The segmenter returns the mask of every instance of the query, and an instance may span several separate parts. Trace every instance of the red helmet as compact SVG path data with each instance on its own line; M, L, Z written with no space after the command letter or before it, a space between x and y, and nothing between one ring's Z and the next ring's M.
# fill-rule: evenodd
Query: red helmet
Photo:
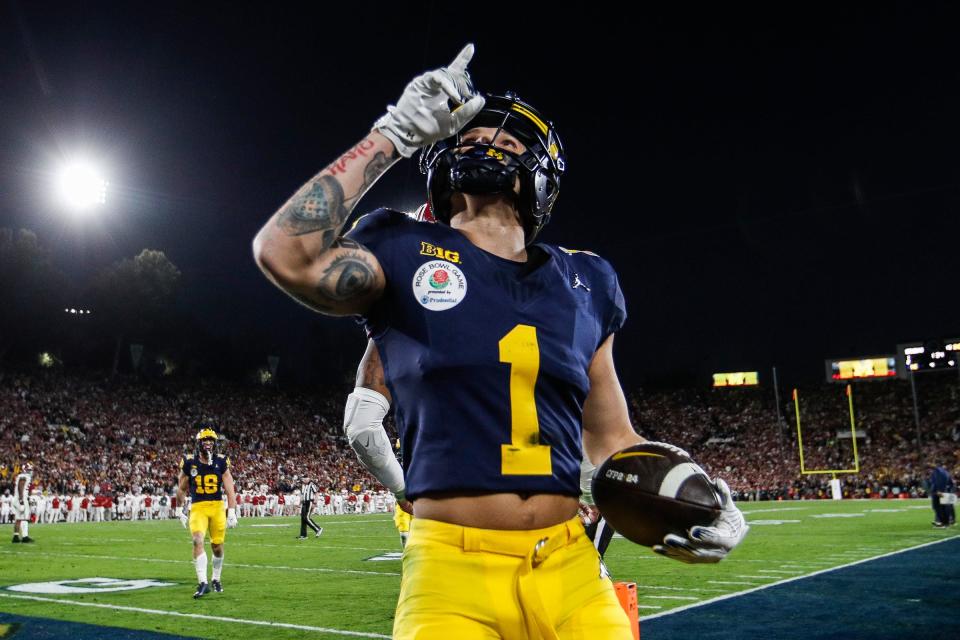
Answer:
M427 202L418 207L417 211L409 215L418 221L428 222L432 223L436 221L431 209L429 202Z

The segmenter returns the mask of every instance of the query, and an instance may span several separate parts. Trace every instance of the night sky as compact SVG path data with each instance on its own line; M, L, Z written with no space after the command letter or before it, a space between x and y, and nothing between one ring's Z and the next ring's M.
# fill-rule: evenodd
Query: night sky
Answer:
M956 13L939 3L812 7L807 2L760 11L723 7L706 14L694 3L629 19L603 3L577 3L573 9L523 3L341 3L355 10L268 2L254 8L204 2L156 9L155 3L53 3L4 0L0 7L0 226L32 227L78 282L97 269L147 248L161 249L183 272L182 304L224 333L254 329L264 335L264 353L278 353L293 370L307 358L330 358L330 366L349 369L362 352L364 336L350 320L324 319L298 306L265 280L252 261L250 243L258 228L297 187L361 138L415 74L448 63L467 41L477 44L471 74L478 89L497 92L512 89L557 123L569 159L552 221L540 239L602 254L617 267L631 316L617 340L618 368L626 382L642 382L686 374L707 385L709 371L761 370L761 381L776 364L787 381L821 378L824 358L893 353L898 342L960 336L956 283L960 201L960 57ZM51 168L58 159L82 149L105 164L111 185L107 208L96 217L79 220L64 215L49 198ZM361 213L386 204L411 209L424 200L424 181L412 161L396 166L357 207Z

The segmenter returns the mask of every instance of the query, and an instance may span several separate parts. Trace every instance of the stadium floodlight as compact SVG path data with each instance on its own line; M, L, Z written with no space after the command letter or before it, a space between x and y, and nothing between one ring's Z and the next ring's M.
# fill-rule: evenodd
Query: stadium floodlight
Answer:
M57 174L56 187L57 195L61 203L70 210L81 212L90 210L96 206L105 204L108 184L100 170L92 163L82 160L75 160L64 165Z

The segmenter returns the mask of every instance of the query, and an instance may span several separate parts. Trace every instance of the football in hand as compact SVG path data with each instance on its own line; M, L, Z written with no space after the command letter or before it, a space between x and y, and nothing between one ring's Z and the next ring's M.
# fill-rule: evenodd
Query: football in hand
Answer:
M679 449L658 443L644 443L627 448L613 455L598 468L593 477L592 494L600 513L614 529L626 538L640 545L649 546L662 544L665 536L671 533L685 537L692 526L710 526L720 513L721 499L707 474Z

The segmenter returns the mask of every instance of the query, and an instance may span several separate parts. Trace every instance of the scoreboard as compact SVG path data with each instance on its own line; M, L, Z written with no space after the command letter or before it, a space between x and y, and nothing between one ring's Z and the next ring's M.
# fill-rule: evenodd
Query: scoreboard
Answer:
M739 372L717 373L713 373L713 387L746 386L758 386L758 371L751 372Z
M897 376L897 359L895 355L883 355L856 359L829 359L825 361L826 375L827 381L838 383L854 380L891 378Z
M924 342L907 343L898 345L898 358L902 364L900 368L900 377L907 377L912 373L934 372L957 368L960 357L960 338L943 340L932 340Z

